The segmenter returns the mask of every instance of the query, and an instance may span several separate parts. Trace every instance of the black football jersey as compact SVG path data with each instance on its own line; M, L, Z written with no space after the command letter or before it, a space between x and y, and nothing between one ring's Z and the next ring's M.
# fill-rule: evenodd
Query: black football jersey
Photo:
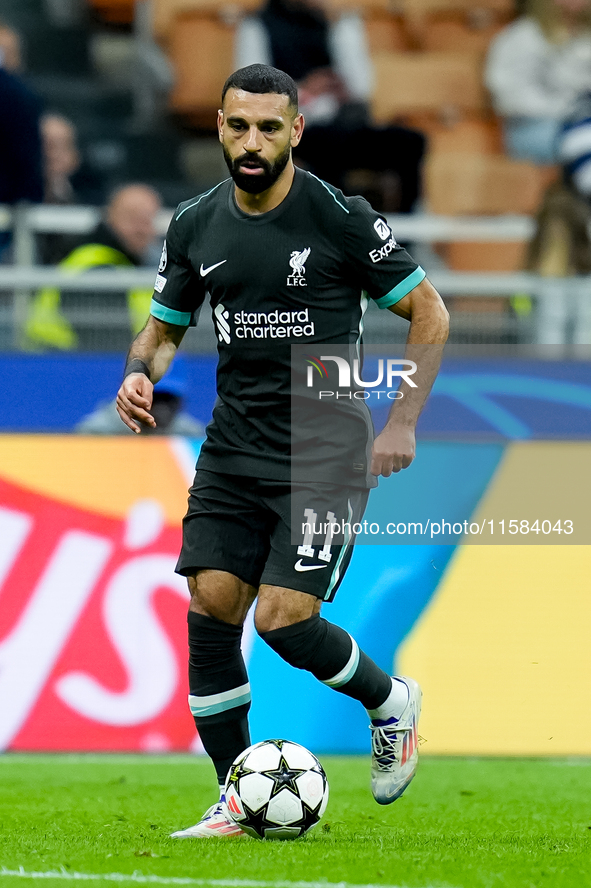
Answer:
M248 215L238 208L231 178L177 208L168 230L150 312L160 320L179 325L195 325L197 313L208 293L218 342L217 399L198 465L212 471L283 481L290 480L291 426L291 346L322 344L357 344L361 338L363 318L370 297L383 309L395 304L423 280L425 273L397 243L386 221L361 197L349 197L309 173L296 168L293 185L281 205L262 215ZM366 463L371 434L369 411L361 404L363 416L358 418L365 443L349 483L367 486ZM327 465L316 471L310 464L306 480L343 481L343 467L334 467L334 480Z

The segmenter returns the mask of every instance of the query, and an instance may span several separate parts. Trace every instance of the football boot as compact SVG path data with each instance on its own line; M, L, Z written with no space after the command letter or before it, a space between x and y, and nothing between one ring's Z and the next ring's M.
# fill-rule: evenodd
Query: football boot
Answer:
M213 837L228 838L234 837L239 838L245 836L244 832L235 822L231 820L227 812L223 794L219 801L208 809L198 823L186 829L177 831L171 834L171 838L209 838Z
M400 797L413 778L417 767L418 757L418 721L420 716L422 692L417 682L410 677L396 677L408 687L409 699L406 707L399 718L391 718L386 721L373 718L370 726L372 737L371 787L375 800L382 805L390 804Z

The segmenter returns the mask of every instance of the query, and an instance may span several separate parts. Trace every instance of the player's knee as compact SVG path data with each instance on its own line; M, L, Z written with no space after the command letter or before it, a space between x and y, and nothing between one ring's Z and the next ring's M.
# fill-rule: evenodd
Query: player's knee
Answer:
M279 606L279 603L268 599L263 601L259 600L255 611L254 622L257 633L262 636L267 632L286 627L298 621L297 617L284 607Z
M254 622L255 628L258 634L263 637L265 633L289 624L282 621L281 615L267 602L263 603L259 601L256 607L254 617Z
M259 593L254 619L255 627L259 635L299 623L319 612L321 602L312 596L302 593L295 593L288 590L281 590L274 593L263 589Z
M188 584L191 597L190 611L228 623L238 625L242 625L254 598L255 590L231 575L218 571L207 571L203 570L188 578Z

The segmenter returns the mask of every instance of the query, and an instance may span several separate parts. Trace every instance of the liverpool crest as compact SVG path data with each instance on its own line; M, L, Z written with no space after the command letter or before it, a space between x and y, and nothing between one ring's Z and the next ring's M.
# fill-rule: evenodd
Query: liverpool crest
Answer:
M293 250L289 262L293 272L287 277L287 286L307 286L305 278L305 264L311 252L311 248L307 247L301 251Z

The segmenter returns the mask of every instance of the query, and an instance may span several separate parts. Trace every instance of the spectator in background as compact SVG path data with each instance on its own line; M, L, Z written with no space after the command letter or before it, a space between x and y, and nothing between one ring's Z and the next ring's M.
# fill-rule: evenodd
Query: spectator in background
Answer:
M41 128L44 169L44 202L48 204L67 205L76 203L89 204L101 203L102 186L99 178L90 171L84 163L78 146L77 133L74 124L64 116L54 113L46 113L41 119ZM42 264L56 264L76 245L77 239L71 235L52 233L44 233L37 236L39 260Z
M537 343L559 345L570 343L578 345L591 345L591 300L589 290L589 276L591 272L591 243L589 235L591 220L591 93L579 98L573 116L566 122L558 136L558 155L562 165L560 180L551 184L545 194L536 218L536 230L528 251L527 269L546 279L537 296L535 320Z
M152 414L156 422L156 428L143 424L142 428L143 434L179 435L198 438L204 436L204 426L182 408L187 391L186 367L181 356L177 355L173 366L154 388L154 398L152 406ZM116 400L101 403L91 414L81 420L74 430L80 434L113 435L135 434L122 421L116 409Z
M536 219L536 228L528 253L527 269L545 279L537 294L535 310L535 338L537 343L545 345L562 345L570 343L581 345L591 345L591 301L589 289L589 275L591 271L591 247L588 230L590 220L589 205L576 192L567 180L552 184L546 193Z
M257 63L273 65L291 76L298 84L301 110L306 120L306 137L294 153L295 161L302 161L315 174L343 190L346 194L363 193L379 212L410 212L420 194L420 170L425 147L424 137L420 133L400 127L376 127L369 122L368 103L372 88L372 70L363 21L359 14L343 14L331 22L321 2L314 0L268 0L261 12L255 16L244 18L237 29L235 66L242 67Z
M72 183L72 178L79 168L81 163L81 159L78 147L75 127L68 119L61 115L50 113L44 115L41 120L41 129L43 145L44 165L44 202L51 204L70 204L76 201L75 189Z
M39 125L41 110L41 102L18 75L21 64L20 42L18 34L0 21L0 204L15 204L21 201L40 202L43 198L42 158ZM0 232L0 257L9 243L8 234Z
M97 205L103 204L105 195L101 177L91 170L85 162L79 148L76 127L68 118L56 113L48 113L42 117L41 122L44 162L44 202L51 204L64 204L79 203Z
M573 113L565 123L559 134L557 151L559 160L563 165L564 177L577 194L587 201L589 207L591 207L591 86L590 90L579 98Z
M89 292L60 291L49 286L38 292L33 300L25 329L29 347L36 349L53 348L64 350L92 350L125 351L128 345L130 328L134 336L143 327L148 316L152 290L131 290L124 294L107 291ZM60 268L73 274L79 274L91 269L141 266L145 263L156 236L155 220L161 206L160 197L154 189L141 183L121 187L113 194L106 208L104 218L93 232L80 239L79 243L59 264ZM83 310L87 317L93 308L95 313L95 324L77 323L73 318ZM121 323L121 314L127 315L128 324Z
M545 164L557 162L557 139L563 123L572 113L578 97L591 89L591 0L528 0L525 14L502 30L491 43L486 66L486 84L491 92L495 109L503 119L506 149L511 158Z
M80 166L80 156L77 145L76 132L72 123L63 116L50 113L43 116L41 120L41 128L44 169L44 203L62 205L72 204L77 200L71 178ZM50 232L37 234L37 245L38 259L41 264L56 264L74 247L76 240L73 235Z

